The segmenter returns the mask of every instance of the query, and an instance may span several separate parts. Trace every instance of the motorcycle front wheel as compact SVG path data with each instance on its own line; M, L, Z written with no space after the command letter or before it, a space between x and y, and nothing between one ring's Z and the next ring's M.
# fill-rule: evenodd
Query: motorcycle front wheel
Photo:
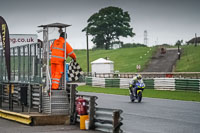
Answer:
M130 94L130 98L131 102L134 102L135 98L134 98L133 94Z
M141 90L138 94L138 97L137 97L139 104L142 100L142 93Z

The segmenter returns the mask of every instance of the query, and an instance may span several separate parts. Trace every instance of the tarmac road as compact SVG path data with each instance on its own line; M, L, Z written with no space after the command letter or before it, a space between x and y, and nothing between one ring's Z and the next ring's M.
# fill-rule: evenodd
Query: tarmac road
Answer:
M124 96L105 94L90 93L80 92L82 94L86 94L93 95L98 97L97 103L99 107L122 109L123 111L122 118L123 116L123 124L122 128L125 133L200 133L200 102L183 101L175 100L160 99L152 98L143 98L142 102L140 103L131 103L129 99L129 96Z
M143 98L142 103L131 103L128 96L123 96L107 94L90 93L80 92L80 94L93 95L98 97L97 102L99 107L111 108L118 109L122 109L123 111L122 118L123 116L123 124L122 128L125 133L200 133L200 102L180 101L176 100L172 100L151 98ZM0 118L0 133L101 133L96 131L80 131L78 126L57 125L58 126L29 126L18 123Z
M30 126L15 122L0 118L0 133L100 133L100 132L89 130L91 131L84 131L79 129L78 125L57 125L51 126L53 125L43 126Z
M161 55L160 50L160 48L152 58L147 67L147 68L144 69L143 72L171 72L173 71L173 67L175 64L178 58L178 50L175 48L168 48L167 50L166 48L166 53Z

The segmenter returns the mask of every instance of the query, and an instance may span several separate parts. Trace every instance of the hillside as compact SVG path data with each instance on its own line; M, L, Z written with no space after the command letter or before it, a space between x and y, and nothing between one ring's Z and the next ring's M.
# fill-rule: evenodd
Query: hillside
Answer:
M113 50L90 50L89 53L90 61L88 62L91 62L99 58L103 58L107 57L111 60L114 61L114 68L115 72L117 70L120 72L137 72L136 65L141 65L141 70L144 69L145 66L149 60L152 56L156 49L156 47L151 48L147 47L135 47L133 48L124 48ZM79 63L85 73L87 70L87 57L86 50L74 50L77 56L77 62ZM90 72L91 70L91 63L90 65ZM69 62L69 57L68 60Z
M200 72L200 46L194 47L196 46L191 46L192 45L188 46L182 46L182 51L181 60L178 60L176 64L176 72Z

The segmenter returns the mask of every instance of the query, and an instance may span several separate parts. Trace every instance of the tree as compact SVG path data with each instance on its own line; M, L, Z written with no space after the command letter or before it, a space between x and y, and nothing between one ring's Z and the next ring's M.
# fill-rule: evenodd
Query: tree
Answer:
M87 33L93 36L92 40L93 42L96 46L96 48L101 48L110 49L113 45L116 42L120 42L119 37L129 37L127 36L133 37L134 35L133 31L132 33L133 28L130 28L130 17L128 13L129 12L122 12L124 11L120 8L116 7L107 7L102 9L97 13L95 13L87 20L88 24L82 31ZM118 44L122 44L124 43L120 43Z
M175 46L180 46L183 42L183 40L178 40L175 44Z

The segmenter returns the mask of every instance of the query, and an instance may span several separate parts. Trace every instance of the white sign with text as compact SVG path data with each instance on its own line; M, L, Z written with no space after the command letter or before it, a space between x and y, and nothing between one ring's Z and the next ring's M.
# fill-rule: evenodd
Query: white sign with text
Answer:
M37 34L10 34L10 47L14 47L26 44L35 43L36 43L38 38ZM2 47L2 41L0 36L0 47Z

